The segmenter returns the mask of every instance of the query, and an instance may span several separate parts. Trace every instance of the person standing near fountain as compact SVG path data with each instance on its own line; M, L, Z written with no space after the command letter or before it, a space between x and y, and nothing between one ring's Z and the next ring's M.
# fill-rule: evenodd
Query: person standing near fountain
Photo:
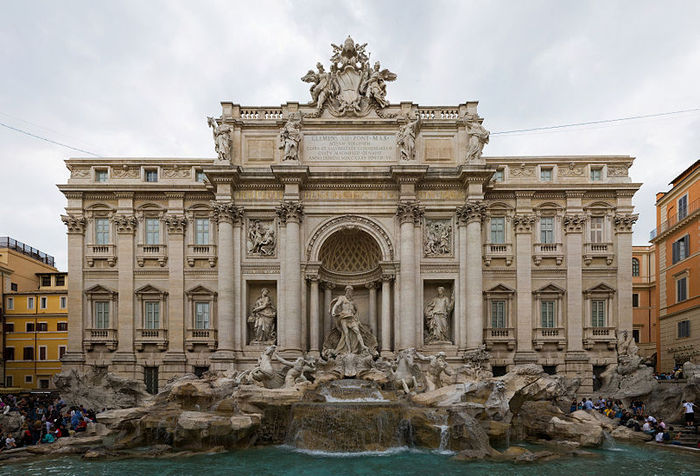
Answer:
M331 316L337 318L340 332L340 338L335 350L339 355L344 352L358 354L368 349L364 342L360 329L360 322L358 318L358 311L353 299L353 287L349 285L345 287L345 295L336 298L331 304Z

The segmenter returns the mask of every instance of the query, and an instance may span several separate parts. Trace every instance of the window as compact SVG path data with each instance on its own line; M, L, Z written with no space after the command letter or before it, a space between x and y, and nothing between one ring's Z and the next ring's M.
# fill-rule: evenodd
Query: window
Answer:
M601 181L602 179L602 168L592 168L590 172L591 181Z
M210 321L209 302L195 302L195 329L208 329L210 326Z
M8 361L14 361L15 359L15 351L14 347L7 347L6 346L4 356L5 354L5 360Z
M158 173L156 169L147 169L145 172L145 181L148 182L157 182L158 180Z
M24 381L25 379L25 383L32 383L33 381L33 376L31 375L26 375Z
M8 297L7 300L7 310L14 310L14 298L12 297Z
M551 328L555 327L555 301L541 301L541 327L546 328Z
M28 361L34 360L34 348L32 347L24 347L23 350L23 360Z
M51 285L51 276L42 276L41 279L41 286L44 287L50 287Z
M684 197L679 198L678 203L678 211L677 215L679 221L686 217L688 213L687 210L687 204L688 206L687 199L688 199L687 195L682 196Z
M144 382L146 386L146 390L151 394L158 394L158 367L154 366L152 367L144 367Z
M27 308L30 309L34 309L34 297L28 297L27 300Z
M503 182L504 178L504 174L503 169L497 169L493 176L493 181L496 182Z
M144 323L145 329L159 329L159 316L160 302L156 301L145 301L145 321Z
M634 329L633 332L633 338L635 342L635 343L639 343L640 339L640 333L639 329Z
M14 332L14 323L5 323L4 325L5 333L10 333Z
M491 328L506 328L506 318L505 314L506 304L504 300L495 300L491 302Z
M677 325L678 327L678 338L683 338L690 337L690 321L688 320L682 320L684 321L679 321Z
M62 359L66 352L66 346L59 346L58 349L59 355L59 359Z
M6 386L9 387L13 387L13 376L6 376Z
M66 322L58 322L57 325L57 331L67 331L68 329L68 323Z
M640 264L638 259L633 257L632 262L632 273L633 277L639 277L640 273Z
M591 326L594 327L605 327L605 307L606 301L602 300L591 300L591 317L592 321Z
M675 241L672 245L672 263L674 264L682 260L686 259L689 255L689 235L685 235L685 236Z
M552 181L553 173L553 169L551 168L541 168L540 173L540 177L541 181L551 182Z
M15 291L14 292L18 291L18 287L17 283L11 283L10 286L11 291Z
M27 322L25 325L25 331L28 332L34 332L35 330L35 324L32 322Z
M95 181L101 183L107 182L108 176L108 171L105 169L97 169L99 170L95 170Z
M639 294L637 293L633 293L632 298L632 306L635 307L639 307Z
M47 360L47 347L45 346L40 346L39 349L39 360Z
M67 305L67 297L65 296L61 296L60 299L60 308L62 309L66 309Z
M195 173L195 180L198 182L204 182L205 178L205 175L203 171L199 170L198 169Z
M505 217L495 217L490 219L491 227L491 243L496 244L501 244L505 243Z
M209 245L209 219L203 218L197 218L195 221L195 244L200 245Z
M46 309L47 307L47 297L42 297L44 296L40 297L40 309Z
M541 243L554 243L554 217L542 217L540 220Z
M103 301L96 301L95 304L95 328L100 329L105 329L109 328L109 302Z
M40 332L47 332L48 330L48 323L44 322L39 322L41 323L37 323L37 331Z
M604 217L591 217L590 228L590 243L603 243L603 233Z
M110 241L109 236L109 220L106 218L97 218L95 221L95 244L102 245L109 244Z
M65 286L65 275L57 275L55 278L55 286Z
M145 221L146 227L145 234L146 244L153 245L160 244L159 229L160 231L160 220L156 218L147 218Z
M47 379L40 379L39 382L39 387L42 389L48 389L49 387L49 380Z
M681 277L676 280L676 290L677 296L676 302L681 302L687 300L687 277Z

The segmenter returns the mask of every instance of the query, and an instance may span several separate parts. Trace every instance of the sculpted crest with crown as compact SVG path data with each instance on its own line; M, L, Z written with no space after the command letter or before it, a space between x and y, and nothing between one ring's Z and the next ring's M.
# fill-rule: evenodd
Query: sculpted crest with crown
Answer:
M369 113L372 108L382 109L389 105L386 99L386 82L395 80L398 76L387 69L382 69L378 61L370 66L370 54L365 52L366 44L357 44L349 35L340 47L332 43L334 53L331 58L330 71L327 72L320 62L316 65L317 71L309 70L307 74L300 79L311 84L310 91L312 99L309 105L316 105L316 116L320 115L326 106L333 116L342 116L346 115L363 116Z

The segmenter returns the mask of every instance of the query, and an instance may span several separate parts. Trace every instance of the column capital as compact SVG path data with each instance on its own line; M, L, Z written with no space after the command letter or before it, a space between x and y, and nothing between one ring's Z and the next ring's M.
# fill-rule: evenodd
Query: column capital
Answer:
M243 208L241 207L235 206L234 202L230 201L211 201L210 205L212 209L212 216L217 223L224 222L230 223L232 224L240 222L243 216Z
M322 287L326 290L331 290L335 288L336 287L334 283L326 281L322 281L321 283Z
M134 234L138 223L137 217L130 215L117 214L112 217L112 221L116 228L116 232L119 234Z
M583 233L583 228L587 219L586 215L578 214L568 214L563 217L563 222L565 233Z
M424 214L424 209L420 206L420 202L417 200L408 200L404 201L400 201L397 206L396 214L398 217L401 224L411 222L415 224L419 224Z
M459 224L466 224L477 221L480 222L484 219L486 211L486 206L484 202L480 200L468 200L464 206L460 206L456 208L456 213Z
M370 289L368 290L376 289L377 287L377 283L375 282L370 282L365 284L365 288Z
M536 220L535 215L527 213L513 215L513 224L515 229L515 233L531 233L534 224Z
M395 275L393 274L385 273L381 275L381 280L384 282L390 282L395 279Z
M614 217L614 225L616 233L632 233L633 226L638 219L639 215L637 214L627 213L629 214L616 214Z
M283 201L276 209L277 216L280 218L281 223L285 224L288 222L294 222L301 223L303 216L303 204L299 201Z
M306 274L305 279L306 277L306 280L312 283L320 283L320 277L318 274L314 273L312 274Z
M164 221L166 225L169 234L184 234L186 228L187 222L186 217L182 215L172 214L166 214L164 217Z
M84 234L86 226L86 220L84 216L68 214L69 215L61 215L61 219L66 226L68 234Z

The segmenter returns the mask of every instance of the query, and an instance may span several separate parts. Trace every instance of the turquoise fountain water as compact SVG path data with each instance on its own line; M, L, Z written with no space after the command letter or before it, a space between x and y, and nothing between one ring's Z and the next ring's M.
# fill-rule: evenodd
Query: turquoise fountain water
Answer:
M622 473L635 476L656 475L683 475L700 474L700 456L647 447L618 444L614 449L593 450L597 457L576 457L535 464L524 464L481 462L464 462L451 460L451 456L435 452L398 449L378 454L332 454L301 451L284 447L267 447L210 455L163 459L133 459L113 461L87 461L74 457L62 457L17 464L3 464L0 468L0 475L32 474L43 475L100 475L123 474L158 475L184 475L205 473L209 476L224 475L342 475L393 475L402 476L434 474L474 475L573 475L618 476Z

